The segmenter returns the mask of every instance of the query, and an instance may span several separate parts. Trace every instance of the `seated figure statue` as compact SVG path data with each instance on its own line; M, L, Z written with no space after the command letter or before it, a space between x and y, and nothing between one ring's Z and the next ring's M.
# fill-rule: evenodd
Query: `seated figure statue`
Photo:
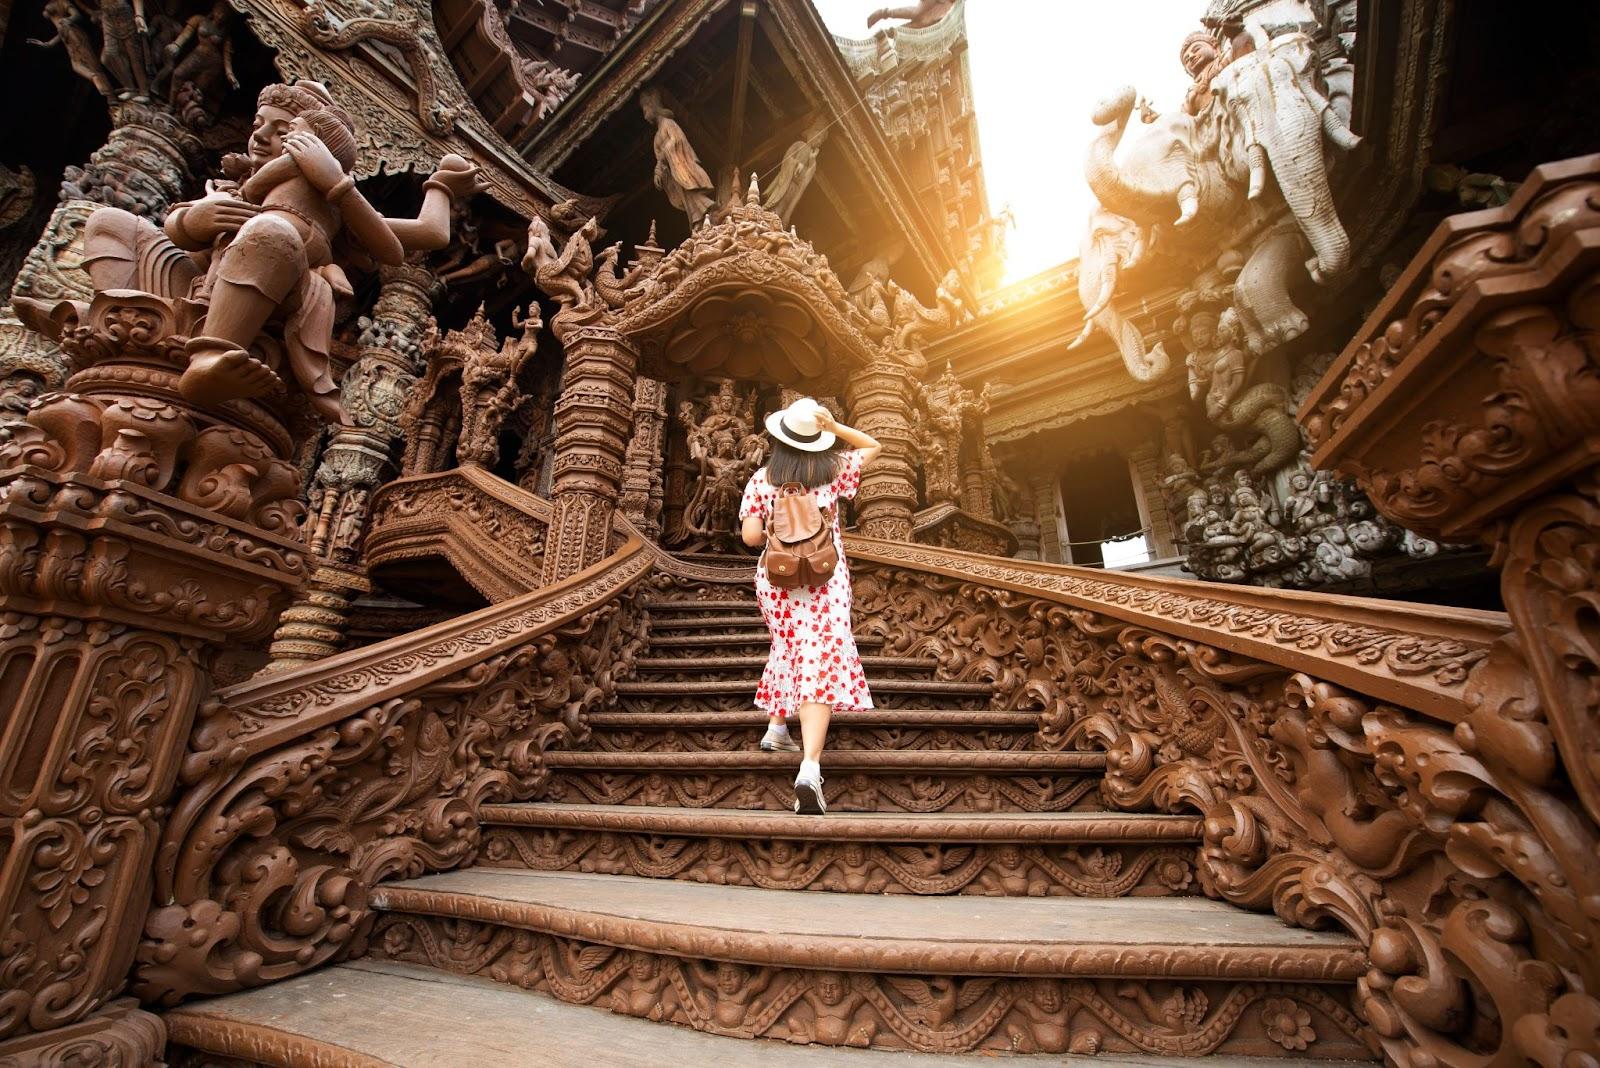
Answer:
M335 299L352 293L340 262L395 265L411 250L435 250L449 243L451 201L477 191L477 168L460 156L446 155L425 185L424 205L415 219L385 219L363 196L351 175L357 148L353 123L318 82L270 85L260 95L247 153L224 161L234 179L210 183L203 198L174 207L161 228L120 209L99 208L85 224L85 266L96 291L131 288L190 305L199 321L184 349L189 362L178 389L191 402L213 404L268 394L280 384L275 346L257 344L269 322L281 321L284 359L290 374L319 413L334 423L344 420L330 366Z

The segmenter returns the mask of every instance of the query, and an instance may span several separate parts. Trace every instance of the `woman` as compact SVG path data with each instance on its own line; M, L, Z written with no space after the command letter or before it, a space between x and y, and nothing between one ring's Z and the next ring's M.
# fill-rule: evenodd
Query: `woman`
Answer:
M769 725L760 747L765 751L800 751L788 734L787 716L799 715L805 751L795 783L795 812L825 814L820 763L832 710L870 710L872 704L853 635L851 616L851 583L840 531L838 501L855 497L863 469L882 449L872 436L838 423L828 411L809 397L767 417L766 428L773 441L773 451L766 467L756 471L745 488L740 511L742 540L752 547L766 542L766 524L780 487L793 483L805 487L820 509L833 508L833 534L840 561L826 585L779 590L771 585L762 566L756 569L756 592L771 639L771 652L756 695L756 704L769 713Z

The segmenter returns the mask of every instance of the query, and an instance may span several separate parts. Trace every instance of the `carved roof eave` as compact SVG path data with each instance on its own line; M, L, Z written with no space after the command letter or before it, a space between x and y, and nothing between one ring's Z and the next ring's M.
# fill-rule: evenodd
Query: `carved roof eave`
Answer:
M736 249L718 260L694 269L658 297L622 312L615 328L635 342L646 357L660 351L685 315L700 301L714 293L755 289L788 295L800 303L820 327L837 361L829 370L830 376L872 362L879 350L851 320L850 315L813 278L760 249Z
M767 8L790 43L800 51L801 68L816 78L810 89L825 101L832 116L849 136L840 140L847 146L861 150L855 162L864 171L879 202L886 205L910 252L917 257L930 280L937 281L958 259L943 240L944 228L930 217L890 148L887 138L867 107L835 41L808 0L769 0Z
M864 176L875 199L886 206L895 227L931 282L938 280L957 259L939 236L943 232L922 206L878 125L867 108L836 45L807 0L768 0L761 13L771 18L797 57L796 68L809 77L808 96L822 101L829 116L842 116L837 123L845 137L830 137L830 145L843 146ZM659 8L647 16L595 72L587 76L536 132L528 147L528 159L538 170L552 174L610 115L625 104L728 0L688 0Z
M419 101L419 79L397 52L370 39L341 50L320 48L306 33L303 22L307 9L293 0L229 0L246 18L258 38L275 51L275 64L282 77L314 79L328 85L336 101L356 119L360 135L357 177L409 170L429 173L442 155L455 151L479 164L489 196L524 217L542 213L573 194L529 165L476 109L444 51L433 22L432 5L426 0L391 0L397 24L414 30L433 85L433 101ZM450 113L447 132L430 131L419 115L433 105Z

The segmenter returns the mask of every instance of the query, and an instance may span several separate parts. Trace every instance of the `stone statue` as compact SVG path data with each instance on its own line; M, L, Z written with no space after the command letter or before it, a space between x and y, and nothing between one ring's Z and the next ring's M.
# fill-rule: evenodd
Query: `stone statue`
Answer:
M771 183L767 187L765 199L767 207L779 216L784 226L789 226L796 207L811 183L816 171L820 146L826 137L826 127L812 129L802 138L789 146Z
M868 18L867 25L869 29L881 21L888 19L903 20L907 28L920 29L931 27L944 18L955 6L955 0L920 0L915 5L891 8L887 7L875 10Z
M99 12L102 40L100 63L124 89L130 90L140 97L149 97L151 68L147 37L149 29L143 0L100 0Z
M655 158L654 183L667 197L674 207L685 213L692 227L699 225L714 205L714 186L683 130L670 111L664 106L659 88L651 87L640 93L640 104L644 117L655 129L653 144Z
M224 84L237 90L239 83L233 67L233 43L229 31L233 11L226 0L216 0L208 13L192 15L175 39L164 49L167 60L176 62L171 74L168 96L175 103L186 93L198 94L197 103L214 109L224 93Z
M545 219L536 214L528 225L526 250L522 262L523 269L533 277L535 284L561 306L551 323L553 332L564 344L573 330L596 321L606 313L607 307L598 295L592 277L595 261L591 244L598 232L598 221L592 217L568 237L562 248L557 250L553 233Z
M447 155L427 183L423 207L415 219L384 219L363 196L350 173L357 153L353 123L318 82L270 85L261 93L247 153L224 161L238 179L212 183L203 198L174 207L161 230L126 211L105 207L92 214L84 230L85 266L98 293L113 289L139 290L189 305L204 315L185 344L189 363L179 385L183 396L197 403L211 404L266 395L278 388L284 366L322 416L336 422L343 417L329 365L336 298L351 294L339 255L360 253L381 264L400 264L408 250L438 249L448 243L451 200L477 191L477 168L459 156ZM281 322L282 354L275 338L262 335L269 322Z
M1137 328L1114 313L1117 276L1143 255L1121 255L1124 249L1146 250L1159 234L1162 255L1176 260L1237 257L1234 301L1247 352L1261 354L1303 333L1310 323L1291 297L1291 289L1307 276L1321 283L1349 266L1349 239L1334 207L1325 142L1345 151L1358 143L1347 123L1348 96L1330 84L1346 77L1343 57L1322 58L1300 24L1316 22L1315 11L1301 0L1284 0L1284 21L1274 37L1259 27L1233 33L1233 21L1219 16L1227 45L1202 32L1186 37L1179 57L1194 83L1183 110L1160 116L1125 138L1138 96L1133 87L1123 87L1098 107L1093 117L1100 129L1086 155L1085 176L1099 203L1085 241L1080 284L1090 324L1111 333L1134 376L1146 381L1167 369L1148 360L1151 354Z
M100 93L109 98L115 95L115 89L106 70L98 57L83 14L73 0L48 0L43 11L57 31L49 40L29 39L30 44L47 48L61 45L67 54L71 69L81 77L91 82Z

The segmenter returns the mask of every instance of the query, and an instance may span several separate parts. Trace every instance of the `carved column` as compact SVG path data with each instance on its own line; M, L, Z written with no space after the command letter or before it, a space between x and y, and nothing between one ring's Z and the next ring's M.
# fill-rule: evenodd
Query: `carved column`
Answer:
M1168 513L1163 496L1157 445L1153 443L1143 443L1129 449L1128 456L1134 491L1142 522L1150 528L1149 543L1152 558L1159 559L1177 556L1177 550Z
M663 471L664 457L663 448L667 411L666 403L667 389L665 382L641 377L636 383L633 408L634 430L626 451L620 506L624 514L652 538L659 538L665 486Z
M600 561L607 553L613 516L622 489L625 453L632 432L637 352L619 332L607 327L590 325L557 331L566 352L560 395L555 407L555 453L552 477L553 516L546 549L543 581L547 586Z
M172 306L152 296L113 292L69 315L61 346L78 368L62 392L44 398L0 447L0 914L5 918L0 953L5 1009L0 1015L0 1064L97 1063L94 1057L142 1050L141 1064L160 1053L160 1024L111 999L124 985L151 898L157 847L214 650L268 633L277 607L306 571L303 547L294 536L303 513L289 435L275 412L253 401L200 409L179 397L175 385L185 362Z
M911 400L916 379L904 365L891 359L881 358L855 373L846 385L846 399L851 423L879 440L884 451L864 475L856 500L857 526L865 536L910 542L917 495L915 484L914 447Z
M102 205L119 207L154 220L161 219L170 205L187 195L204 155L200 142L172 111L162 104L129 98L110 102L112 129L105 144L93 152L84 168L68 167L60 192L60 198L40 238L23 263L12 288L13 295L51 302L70 299L88 301L93 294L87 274L82 268L82 231L89 214ZM48 388L57 388L68 370L54 344L22 325L7 306L0 314L0 393L7 389L7 379L16 374L36 375L38 366L54 366Z
M421 267L404 265L380 269L381 288L371 316L363 324L360 353L341 381L341 402L350 422L335 433L316 471L311 492L314 511L309 526L310 550L322 560L293 605L283 613L270 648L267 671L281 670L331 655L344 644L349 603L371 589L359 556L371 493L393 473L400 436L400 415L421 365L423 339L432 320L432 303L440 289L432 273Z
M1040 558L1046 562L1064 563L1069 562L1064 555L1057 518L1057 505L1059 490L1059 481L1056 475L1051 473L1035 473L1029 476L1029 486L1034 502L1039 530Z

